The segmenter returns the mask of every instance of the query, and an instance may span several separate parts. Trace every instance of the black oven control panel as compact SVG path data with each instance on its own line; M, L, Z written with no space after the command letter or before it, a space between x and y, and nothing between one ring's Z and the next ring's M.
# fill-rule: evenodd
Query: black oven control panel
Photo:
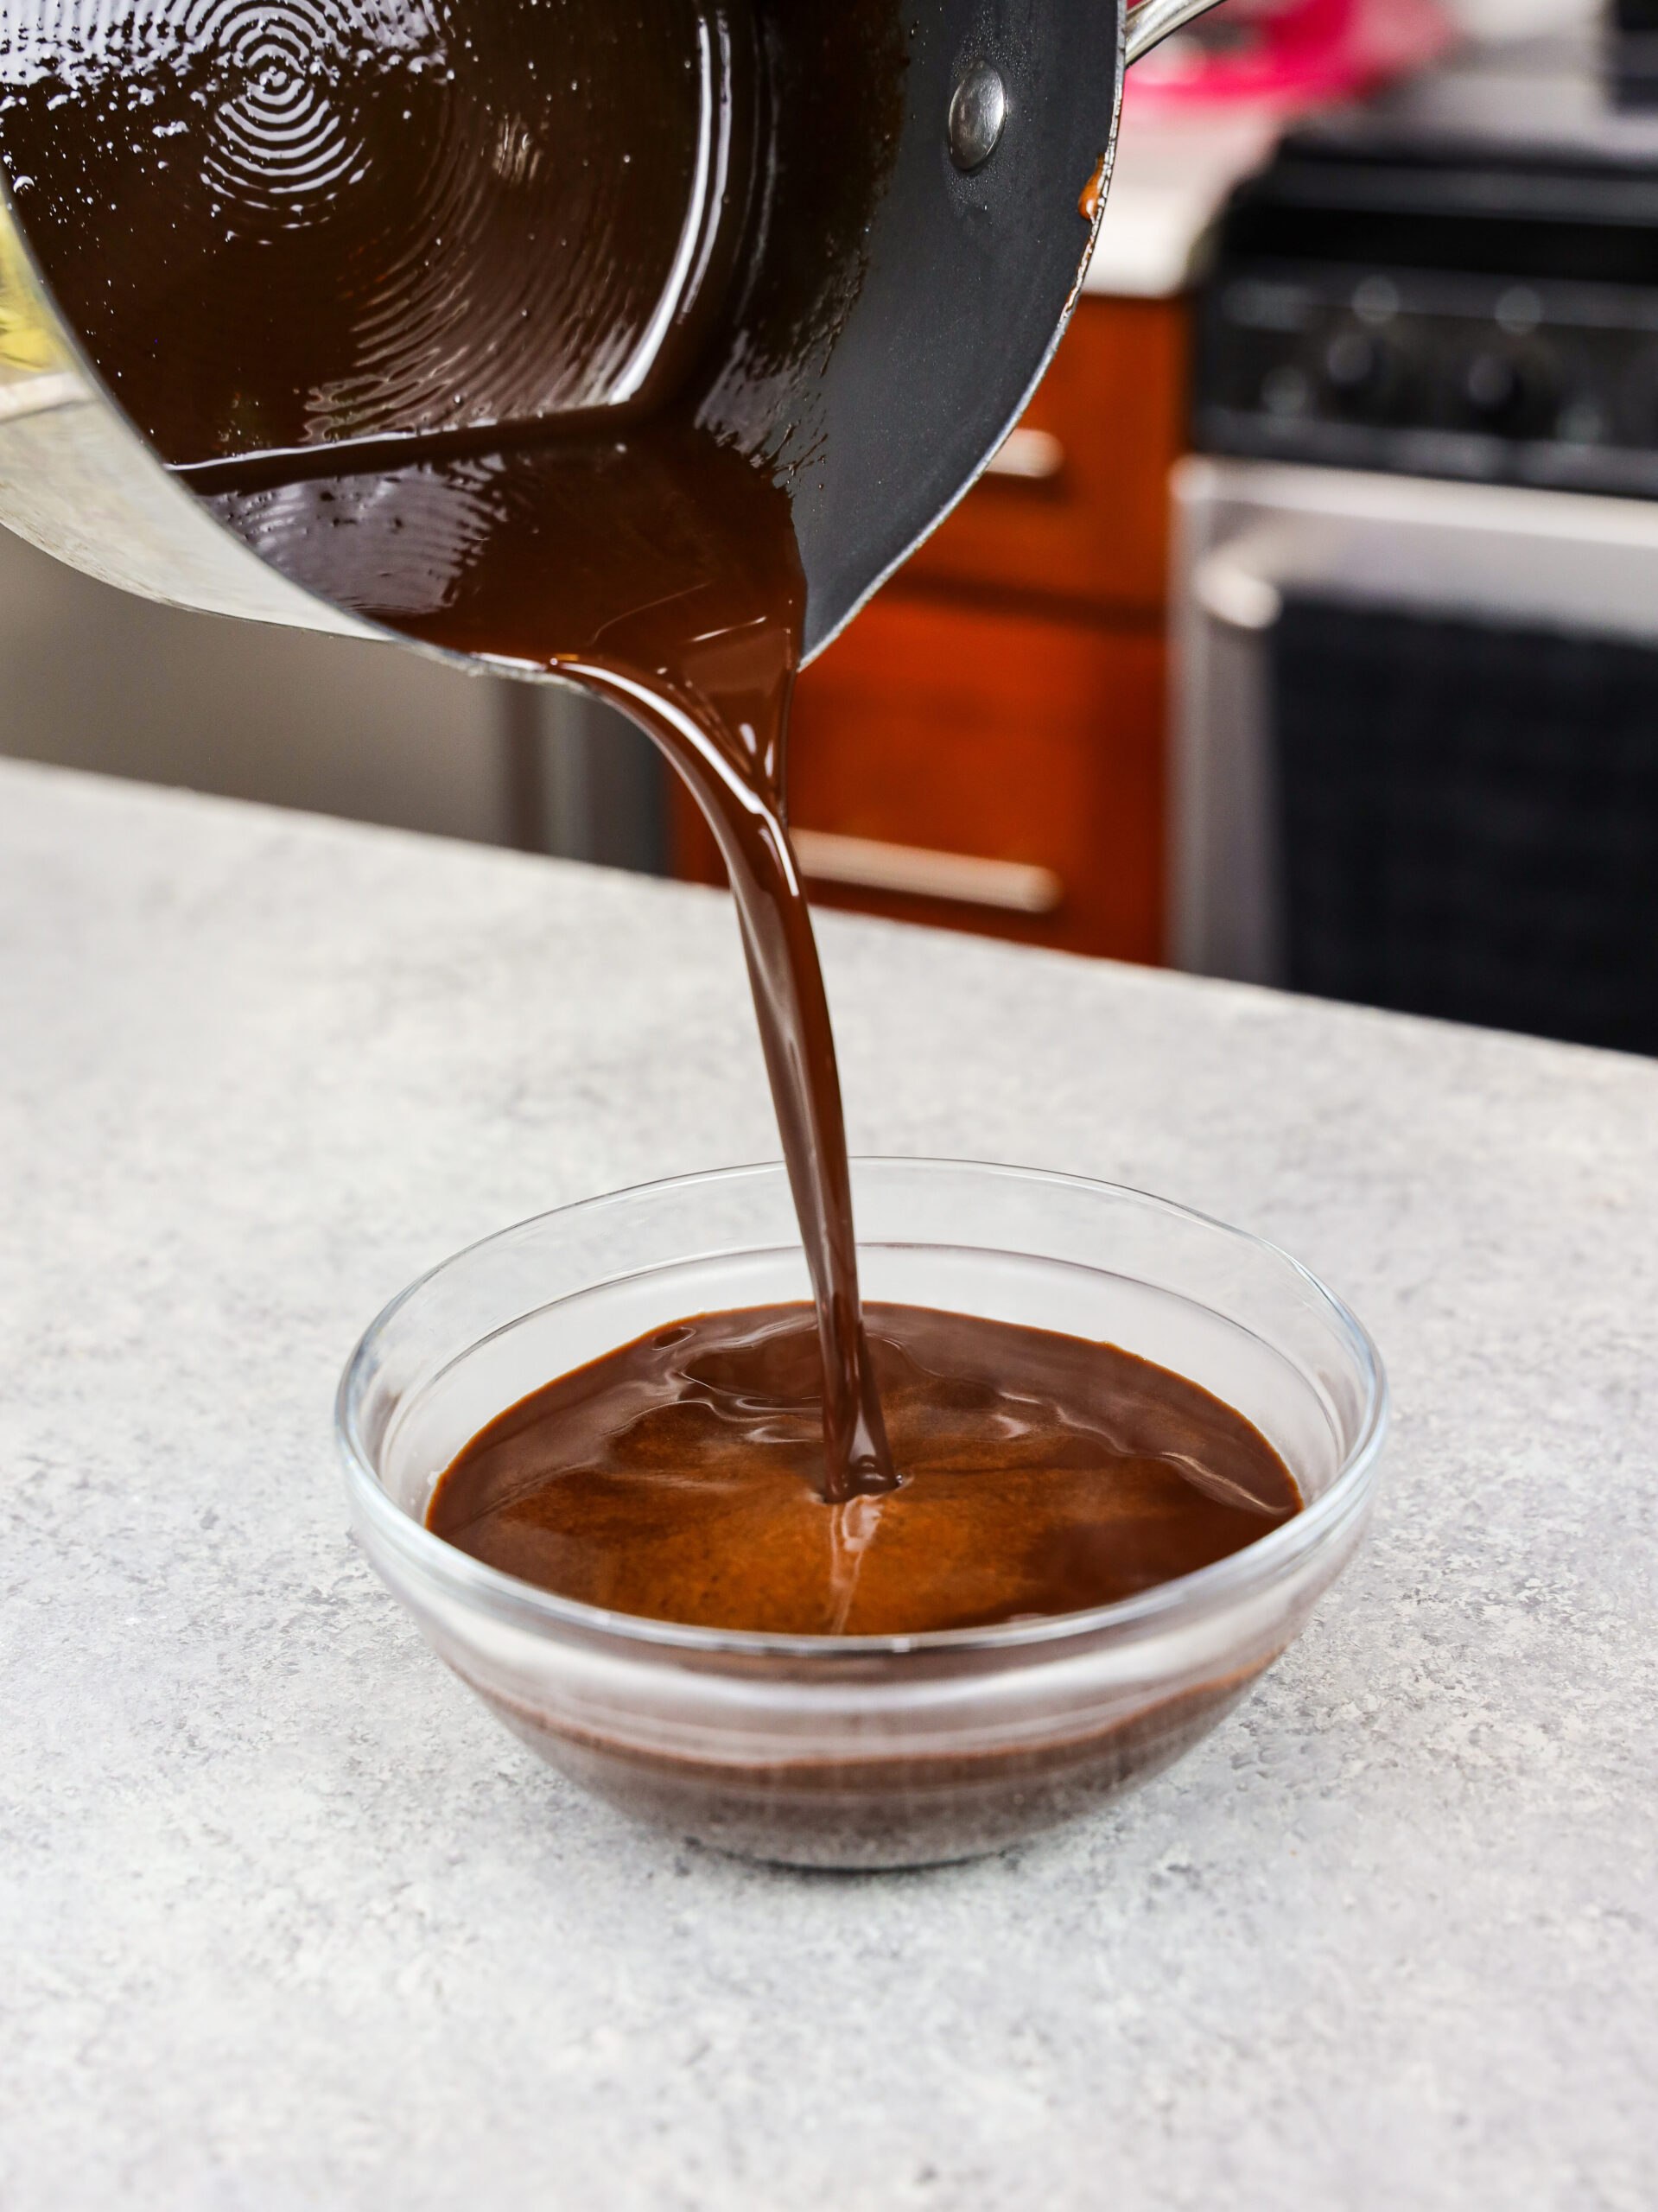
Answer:
M1658 498L1658 78L1630 72L1627 48L1553 41L1452 67L1379 102L1298 130L1267 171L1234 195L1199 301L1195 433L1201 450L1366 469Z

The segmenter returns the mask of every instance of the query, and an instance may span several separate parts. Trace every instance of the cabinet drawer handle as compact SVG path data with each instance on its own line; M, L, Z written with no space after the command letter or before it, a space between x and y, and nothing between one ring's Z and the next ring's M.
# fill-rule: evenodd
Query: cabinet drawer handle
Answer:
M1064 903L1064 882L1053 871L1039 866L956 854L804 829L791 830L791 840L803 874L809 880L855 888L929 898L1030 915L1051 914Z
M1282 616L1282 595L1277 585L1223 550L1210 553L1197 564L1191 579L1191 597L1199 610L1223 627L1239 632L1258 633L1274 629Z
M1021 426L1012 431L986 467L986 474L1032 483L1051 481L1061 474L1066 463L1064 443L1051 432Z

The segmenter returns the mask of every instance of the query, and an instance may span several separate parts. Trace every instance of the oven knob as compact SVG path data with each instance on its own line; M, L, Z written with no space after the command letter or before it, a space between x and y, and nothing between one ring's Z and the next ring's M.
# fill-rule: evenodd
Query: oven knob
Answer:
M1354 325L1339 329L1328 343L1323 359L1323 380L1330 400L1338 413L1357 419L1378 423L1396 416L1405 379L1405 358L1396 341L1374 330Z
M1658 346L1648 346L1636 354L1625 374L1617 412L1623 425L1623 435L1616 442L1648 448L1658 447Z
M1515 408L1521 396L1521 380L1517 365L1503 353L1489 350L1475 354L1464 368L1463 393L1471 411L1477 419L1497 427Z
M1561 403L1561 381L1554 361L1540 349L1519 350L1490 346L1477 348L1464 358L1457 376L1458 410L1468 426L1509 437L1547 436Z

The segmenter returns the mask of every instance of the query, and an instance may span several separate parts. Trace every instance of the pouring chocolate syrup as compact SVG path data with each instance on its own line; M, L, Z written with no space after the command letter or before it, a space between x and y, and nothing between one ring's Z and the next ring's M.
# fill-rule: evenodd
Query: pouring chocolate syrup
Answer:
M842 1103L827 998L785 819L786 728L806 606L787 481L811 456L781 462L742 448L745 393L779 369L745 338L763 331L774 356L832 344L856 234L882 189L902 99L905 44L889 0L797 1L818 33L781 51L743 0L551 0L453 14L404 0L395 40L365 68L347 6L320 3L306 42L278 11L232 3L228 31L202 41L184 8L158 7L116 39L11 87L0 121L35 245L98 369L149 438L228 527L291 579L393 631L524 676L556 671L606 696L643 726L687 781L715 832L735 896L772 1090L813 1284L824 1375L825 1486L835 1501L894 1484L862 1324ZM108 118L95 193L59 159L54 105L67 91ZM761 245L804 197L816 206L816 264L794 268Z
M808 907L787 835L785 804L787 715L798 658L804 592L785 493L679 412L614 431L214 495L216 511L270 561L304 582L326 573L334 596L381 622L499 667L559 671L613 701L647 730L692 789L718 837L737 906L768 1074L814 1288L824 1376L825 1482L831 1501L892 1488L893 1477L861 1321L847 1151L833 1033Z
M146 439L226 528L294 583L387 631L525 679L552 674L601 693L645 728L696 794L727 861L814 1294L822 1437L820 1495L843 1513L898 1486L860 1294L841 1095L824 986L785 817L787 714L810 617L798 521L832 522L824 417L810 397L842 343L863 276L862 245L893 177L917 35L894 0L552 0L463 8L454 0L292 0L285 6L149 0L83 36L9 30L0 75L0 143L34 252L92 365ZM1066 1366L1068 1397L986 1381L985 1324L911 1317L885 1341L906 1376L908 1428L935 1438L968 1363L986 1432L1069 1436L1091 1396ZM1184 1528L1169 1560L1219 1556L1295 1507L1293 1483L1246 1422L1214 1432L1259 1478L1217 1523L1211 1467L1181 1470L1192 1387L1164 1376L1159 1420L1135 1432ZM1077 1603L1056 1535L1051 1590L1013 1580L984 1618ZM970 245L991 141L939 171ZM776 1379L777 1331L727 1330L763 1400ZM740 1422L725 1436L749 1479L765 1476ZM1036 1357L1013 1331L999 1344L1011 1377ZM97 122L66 154L63 105ZM964 1528L997 1506L980 1481ZM1128 1389L1120 1354L1095 1379ZM1101 162L1080 213L1096 218Z

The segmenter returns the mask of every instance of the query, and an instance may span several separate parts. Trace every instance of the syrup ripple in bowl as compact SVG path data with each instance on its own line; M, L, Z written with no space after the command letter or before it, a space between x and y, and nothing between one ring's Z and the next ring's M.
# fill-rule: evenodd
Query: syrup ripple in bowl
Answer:
M1115 1605L1056 1619L910 1637L790 1637L692 1629L608 1613L518 1583L446 1544L422 1525L433 1487L454 1454L489 1419L554 1376L689 1313L804 1298L807 1286L784 1169L761 1166L654 1185L571 1207L503 1232L440 1267L386 1309L354 1353L340 1389L339 1432L355 1529L371 1560L437 1651L514 1732L556 1766L630 1813L746 1857L855 1869L931 1863L987 1853L1092 1809L1155 1774L1205 1735L1288 1645L1359 1544L1373 1497L1388 1412L1385 1380L1373 1344L1347 1309L1293 1261L1259 1241L1140 1192L1033 1171L950 1162L862 1160L853 1166L867 1296L959 1310L1115 1343L1197 1381L1248 1417L1285 1458L1306 1501L1304 1512L1218 1564Z

